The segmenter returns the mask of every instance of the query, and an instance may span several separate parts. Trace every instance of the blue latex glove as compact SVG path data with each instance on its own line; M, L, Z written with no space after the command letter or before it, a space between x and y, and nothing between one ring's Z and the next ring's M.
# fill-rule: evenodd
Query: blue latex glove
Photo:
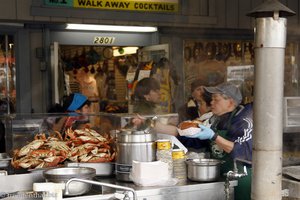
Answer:
M211 129L203 125L199 125L199 126L201 129L198 133L190 136L186 136L192 138L197 138L201 140L212 139L215 134L215 132Z

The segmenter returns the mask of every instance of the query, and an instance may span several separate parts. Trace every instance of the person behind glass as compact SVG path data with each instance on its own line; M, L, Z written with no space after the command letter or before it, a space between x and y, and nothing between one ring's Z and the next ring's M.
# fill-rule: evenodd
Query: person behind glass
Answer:
M188 102L181 107L178 112L179 116L179 123L189 120L199 120L204 122L204 121L208 120L212 117L213 113L212 114L210 106L211 98L211 94L204 90L204 87L205 83L202 79L198 79L194 81L193 81L191 85L191 96L192 96L188 101ZM186 147L193 151L206 151L210 143L206 140L202 141L203 140L195 140L191 138L188 138L184 136L177 136L177 137L182 144Z
M253 121L253 113L252 104L241 105L242 99L241 93L238 87L230 83L223 83L214 87L204 87L204 90L212 94L211 108L214 115L215 119L210 128L200 124L200 131L196 134L190 137L201 140L211 140L211 155L215 158L227 161L221 166L221 174L228 172L229 170L233 170L233 160L236 159L244 160L246 164L244 164L247 168L248 176L238 179L238 185L235 189L235 200L247 200L251 198L251 168L252 154L252 143ZM238 164L242 164L239 161ZM242 169L238 170L242 172Z
M144 78L139 81L138 82L135 88L133 98L134 96L134 104L133 111L134 113L145 114L145 115L149 114L156 114L161 112L158 105L159 105L161 96L159 83L156 79L151 77L146 77L148 78Z
M211 94L207 92L204 90L204 86L206 86L205 82L201 79L197 79L191 83L191 98L189 98L188 102L179 108L178 115L179 113L179 122L180 122L188 120L193 120L201 118L200 120L206 120L206 119L211 117L212 113L209 111L211 111L210 106L211 98ZM206 114L209 113L208 115Z
M68 96L64 97L63 102L63 108L64 112L71 113L76 112L74 113L79 113L83 114L90 113L90 107L91 103L86 96L80 93L73 93Z
M63 102L62 109L61 109L63 113L67 113L68 115L67 117L63 117L56 121L56 122L53 126L53 130L59 131L63 134L65 130L66 130L71 127L76 129L81 124L85 124L89 121L88 116L83 115L86 114L90 113L90 107L91 103L86 96L81 94L82 93L73 93L68 96L63 97Z

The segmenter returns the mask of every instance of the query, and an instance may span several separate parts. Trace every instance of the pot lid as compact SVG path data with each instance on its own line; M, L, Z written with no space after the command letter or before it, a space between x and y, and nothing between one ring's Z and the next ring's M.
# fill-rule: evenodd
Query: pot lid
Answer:
M125 142L132 143L147 142L151 142L155 141L155 135L150 133L146 133L143 131L132 130L128 129L123 129L125 130L121 130L121 132L117 134L117 142Z

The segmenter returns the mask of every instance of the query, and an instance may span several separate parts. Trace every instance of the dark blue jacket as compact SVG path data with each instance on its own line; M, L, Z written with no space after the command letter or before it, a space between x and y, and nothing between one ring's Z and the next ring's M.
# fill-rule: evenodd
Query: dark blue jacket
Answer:
M236 107L238 108L231 113L227 113L217 118L217 119L212 126L214 131L227 130L226 140L227 139L231 141L235 143L232 151L229 153L232 159L238 158L250 161L252 160L252 144L253 122L253 108L252 104L246 104L248 105Z

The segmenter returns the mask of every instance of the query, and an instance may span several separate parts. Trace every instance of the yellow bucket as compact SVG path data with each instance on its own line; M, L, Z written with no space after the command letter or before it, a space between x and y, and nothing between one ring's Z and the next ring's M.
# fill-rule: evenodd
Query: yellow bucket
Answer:
M176 149L172 151L172 159L174 160L178 159L182 159L185 158L185 154L183 150L179 149Z

